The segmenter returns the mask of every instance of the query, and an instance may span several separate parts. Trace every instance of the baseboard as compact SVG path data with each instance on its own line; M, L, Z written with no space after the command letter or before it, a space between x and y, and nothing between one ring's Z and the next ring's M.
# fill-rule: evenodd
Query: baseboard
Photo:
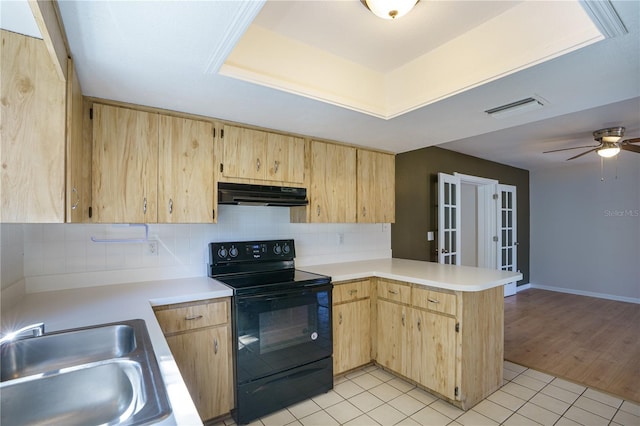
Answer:
M522 285L516 287L516 293L531 288L531 284L529 283Z
M640 298L634 298L615 295L593 292L584 291L572 289L536 284L530 284L526 284L532 288L553 291L564 293L586 296L618 301L640 304ZM518 291L521 291L521 287L518 287Z

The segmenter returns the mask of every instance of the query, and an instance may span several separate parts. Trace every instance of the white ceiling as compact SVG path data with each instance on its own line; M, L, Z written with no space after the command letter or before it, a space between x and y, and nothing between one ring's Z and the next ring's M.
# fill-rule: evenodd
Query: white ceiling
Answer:
M380 72L389 72L394 67L463 35L518 7L522 2L498 1L442 1L422 0L410 14L394 22L380 20L369 13L359 1L260 1L59 1L62 18L85 95L204 115L227 120L398 152L434 145L531 170L565 164L566 153L540 155L540 151L592 143L591 131L613 125L624 125L630 138L640 136L640 1L612 1L629 34L609 38L474 86L388 120L329 103L215 73L248 29L263 28L315 49L331 49L331 53ZM542 109L502 119L490 118L484 110L534 95L546 101ZM509 56L514 53L495 52L456 69L461 75ZM527 21L514 23L521 37L535 33ZM471 52L450 52L452 61L472 57ZM553 10L553 2L535 1L542 12ZM596 153L574 161L598 163ZM7 0L2 0L3 29ZM562 21L563 16L550 16L549 22ZM502 34L505 39L514 37L514 31ZM620 155L637 155L626 151ZM355 78L353 86L362 82ZM525 53L530 46L520 48Z

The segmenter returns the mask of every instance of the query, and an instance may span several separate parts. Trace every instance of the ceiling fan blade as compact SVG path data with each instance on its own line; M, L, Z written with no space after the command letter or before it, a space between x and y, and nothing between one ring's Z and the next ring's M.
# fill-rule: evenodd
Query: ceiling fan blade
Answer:
M628 139L621 142L621 144L625 145L627 144L640 143L640 138L631 138L633 139Z
M569 148L546 151L542 153L550 153L564 151L576 149L587 148L600 147L600 145L590 145L588 146L581 146Z
M631 151L633 152L640 153L640 146L637 146L628 144L624 144L620 146L621 150Z
M584 152L568 159L566 161L572 160L578 158L587 154L591 152L598 151L596 150L600 147L599 146L597 147L592 149Z

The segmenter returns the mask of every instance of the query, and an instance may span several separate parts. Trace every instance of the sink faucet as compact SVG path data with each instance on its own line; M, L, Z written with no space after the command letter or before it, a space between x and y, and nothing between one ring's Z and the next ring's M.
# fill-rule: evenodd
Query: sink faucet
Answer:
M42 336L45 331L45 327L44 322L41 322L28 325L19 329L15 331L10 332L0 338L0 346L13 341L30 337L35 337ZM23 334L28 332L32 332L31 336Z

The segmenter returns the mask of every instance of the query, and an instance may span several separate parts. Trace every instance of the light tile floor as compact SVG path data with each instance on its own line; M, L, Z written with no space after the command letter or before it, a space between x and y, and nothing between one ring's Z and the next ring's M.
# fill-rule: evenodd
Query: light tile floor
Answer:
M305 401L255 421L250 426L295 426L366 425L467 426L496 425L519 426L531 425L584 426L611 425L640 426L640 405L555 377L505 361L504 366L504 386L471 409L465 412L376 366L368 366L336 379L333 391ZM230 426L235 424L231 418L214 426Z

